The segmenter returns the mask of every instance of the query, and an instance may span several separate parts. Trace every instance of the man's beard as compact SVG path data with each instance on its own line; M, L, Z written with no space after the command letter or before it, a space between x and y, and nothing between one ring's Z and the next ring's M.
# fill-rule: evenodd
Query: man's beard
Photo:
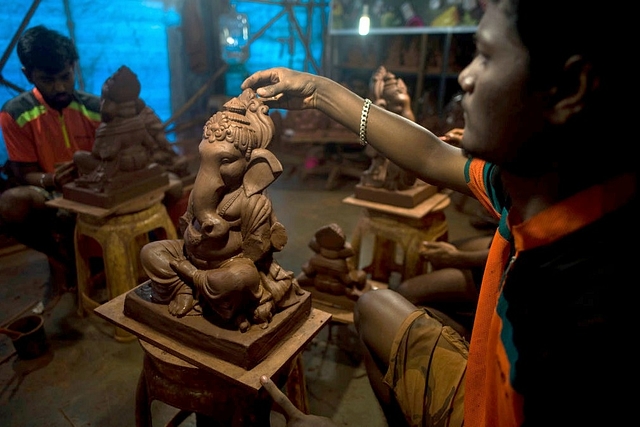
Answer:
M61 110L69 105L73 101L73 96L67 93L62 94L58 94L51 98L47 100L47 103L53 108L57 110Z

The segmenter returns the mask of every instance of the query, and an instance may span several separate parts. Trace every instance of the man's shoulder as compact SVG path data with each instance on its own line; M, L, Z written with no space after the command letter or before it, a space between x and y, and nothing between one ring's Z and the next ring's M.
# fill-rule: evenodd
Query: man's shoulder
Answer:
M5 103L2 107L1 111L7 113L15 119L23 113L30 110L36 106L41 105L37 99L32 91L28 91L22 93L11 99L5 102Z
M100 111L100 97L94 94L78 90L76 90L75 95L78 102L79 102L91 111L98 112Z
M638 210L637 199L633 199L631 202L547 244L524 251L519 255L517 264L524 268L525 273L522 279L530 282L533 289L545 295L544 289L558 297L571 291L592 292L596 295L602 295L592 290L603 287L609 291L618 292L611 284L616 283L626 283L629 277L633 277L637 268L637 253L632 250L618 250L614 248L626 247L638 233ZM509 272L513 279L515 267Z

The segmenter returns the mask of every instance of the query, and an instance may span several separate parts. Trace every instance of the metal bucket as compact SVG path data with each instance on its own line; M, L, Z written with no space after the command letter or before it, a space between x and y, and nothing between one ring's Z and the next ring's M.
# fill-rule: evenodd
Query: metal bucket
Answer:
M7 326L9 330L21 333L17 338L12 338L13 344L18 355L21 359L33 359L38 357L46 352L48 345L46 334L44 328L44 318L39 315L30 315L18 319L14 321Z

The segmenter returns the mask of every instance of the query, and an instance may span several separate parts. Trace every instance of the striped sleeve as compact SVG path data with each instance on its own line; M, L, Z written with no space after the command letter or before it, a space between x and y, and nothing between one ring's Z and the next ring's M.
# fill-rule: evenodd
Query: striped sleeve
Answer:
M502 187L495 184L498 179L497 168L492 164L479 159L470 158L465 165L465 178L469 187L482 205L489 213L497 219L504 208L504 202L500 200L496 191L497 187Z

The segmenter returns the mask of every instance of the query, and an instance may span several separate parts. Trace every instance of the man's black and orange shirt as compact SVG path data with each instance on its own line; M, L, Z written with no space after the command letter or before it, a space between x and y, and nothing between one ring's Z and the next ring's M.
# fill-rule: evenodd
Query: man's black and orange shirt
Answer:
M6 102L0 113L0 125L5 143L9 160L20 162L38 163L44 172L53 173L57 164L71 161L75 152L80 150L91 151L95 140L95 133L101 121L100 114L100 97L80 91L75 91L73 100L69 106L63 109L61 113L48 106L39 91L35 88L31 91L25 92Z
M466 373L465 426L482 427L625 425L634 412L635 396L624 391L629 382L637 376L637 365L630 356L630 349L637 330L637 300L630 295L637 286L638 262L636 244L638 235L637 180L633 174L621 175L582 191L515 225L509 222L509 199L501 187L497 167L477 159L470 159L465 170L468 184L481 203L500 220L489 254L474 323Z

